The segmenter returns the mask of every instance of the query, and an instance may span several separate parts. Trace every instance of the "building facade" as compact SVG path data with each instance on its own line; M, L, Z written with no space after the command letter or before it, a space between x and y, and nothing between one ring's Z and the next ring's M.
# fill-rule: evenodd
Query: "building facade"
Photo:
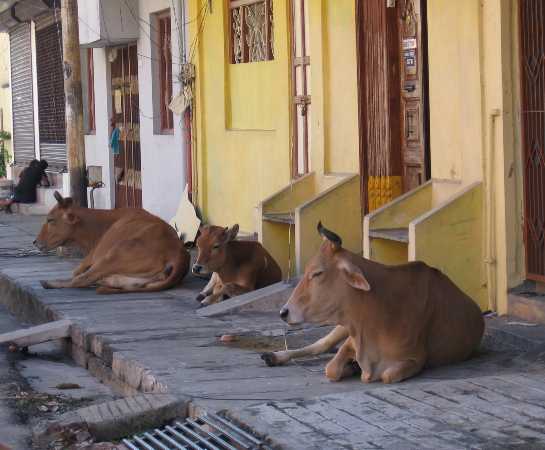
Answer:
M184 14L181 1L94 0L79 3L79 23L84 111L85 152L90 184L102 186L93 191L94 206L100 208L123 207L142 207L167 220L174 216L186 185L186 122L168 109L170 101L181 91L179 78L184 58ZM19 2L0 14L1 25L9 31L11 64L11 90L13 97L15 175L33 158L47 159L55 186L68 188L62 56L62 26L58 0L47 2L27 0ZM115 127L119 130L117 143L112 150L110 138Z
M382 262L397 263L420 259L444 271L485 309L506 313L509 309L509 291L527 280L544 281L543 213L545 202L541 179L543 168L543 128L540 81L545 75L543 64L543 38L537 32L545 21L539 1L527 0L378 0L200 1L189 0L190 41L195 43L196 86L196 201L210 222L226 225L238 222L245 231L256 232L286 271L299 272L319 243L314 231L318 219L347 238L347 247ZM350 176L358 177L359 189L350 189Z

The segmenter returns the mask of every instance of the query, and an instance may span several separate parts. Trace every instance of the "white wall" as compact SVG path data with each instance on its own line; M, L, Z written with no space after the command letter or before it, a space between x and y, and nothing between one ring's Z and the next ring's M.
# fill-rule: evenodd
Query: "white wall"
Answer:
M142 166L142 176L143 204L144 208L166 220L170 220L174 216L186 183L185 168L185 146L182 135L181 117L174 115L174 133L170 135L155 134L153 116L153 60L139 56L140 114L140 131ZM180 72L180 56L177 26L173 10L171 12L172 36L173 74L173 94L176 95L181 88L176 75ZM178 0L156 0L152 1L139 0L139 15L147 21L151 22L150 14L167 9L172 3L176 4ZM138 44L138 54L148 56L152 55L150 35L156 43L158 39L146 23L141 22L142 27Z
M154 67L152 59L147 58L153 54L150 36L157 42L154 32L146 22L151 22L151 14L168 9L171 4L178 5L178 0L139 0L138 15L145 20L140 22L139 38L137 42L139 57L139 67L140 137L141 151L143 207L149 211L168 221L174 216L186 183L185 170L185 146L182 134L181 117L174 115L174 133L169 135L154 134L153 79ZM111 112L109 66L105 49L97 48L94 53L95 99L96 134L85 136L87 165L98 165L103 167L103 180L106 184L106 188L95 191L95 207L109 208L114 206L113 159L108 148L109 119ZM180 58L178 30L173 10L171 11L172 23L173 87L174 96L180 91L180 84L177 79L177 75L180 71Z

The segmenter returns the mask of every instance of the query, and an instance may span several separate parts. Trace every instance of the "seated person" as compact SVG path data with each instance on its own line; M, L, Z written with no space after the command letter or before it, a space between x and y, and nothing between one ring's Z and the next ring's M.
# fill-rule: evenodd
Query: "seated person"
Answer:
M11 205L14 203L35 203L37 198L36 190L37 186L49 186L50 184L45 171L49 164L44 160L34 160L21 172L18 183L14 189L14 194L8 199L0 200L0 207L3 207L7 213L11 213Z

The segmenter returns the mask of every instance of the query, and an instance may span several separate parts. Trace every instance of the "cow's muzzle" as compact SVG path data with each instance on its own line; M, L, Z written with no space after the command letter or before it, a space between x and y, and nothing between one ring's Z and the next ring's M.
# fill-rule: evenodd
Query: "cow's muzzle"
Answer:
M33 243L33 245L41 251L46 251L46 245L43 243L37 240L34 240Z
M192 268L192 272L197 275L199 275L203 274L203 271L204 269L202 265L195 263Z

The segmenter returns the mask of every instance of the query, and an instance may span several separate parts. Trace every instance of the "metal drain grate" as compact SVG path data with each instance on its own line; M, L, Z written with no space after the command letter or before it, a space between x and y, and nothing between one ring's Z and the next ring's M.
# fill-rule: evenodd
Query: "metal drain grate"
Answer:
M266 446L263 441L246 432L226 419L214 414L209 413L194 419L189 418L183 422L175 421L172 425L159 429L138 434L129 439L123 439L123 444L131 450L179 450L183 449L194 450L255 450L259 449L270 450L270 447Z

